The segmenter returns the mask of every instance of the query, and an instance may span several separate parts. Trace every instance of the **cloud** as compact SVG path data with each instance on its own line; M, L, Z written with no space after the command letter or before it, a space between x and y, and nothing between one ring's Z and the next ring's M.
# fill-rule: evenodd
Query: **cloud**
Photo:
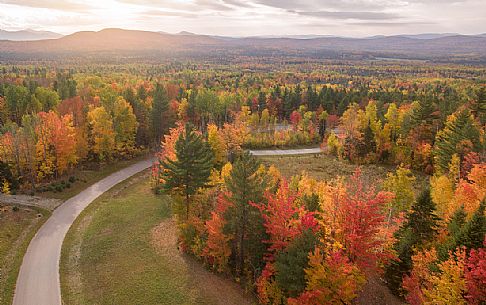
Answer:
M413 21L409 22L350 22L345 24L352 25L366 26L379 27L396 27L401 26L401 27L405 26L420 25L428 25L435 24L434 22L430 22L418 21L414 22Z
M157 0L153 1L145 0L118 0L118 2L123 3L155 8L164 9L174 9L187 11L193 13L203 10L226 11L230 11L234 9L232 7L225 4L225 1L221 0L198 0L188 1L166 0Z
M167 11L155 10L150 10L142 12L141 11L140 15L152 17L179 17L192 18L196 18L198 14L196 14L185 12Z
M250 1L232 0L223 0L223 3L239 7L248 8L254 8L255 6L255 4L254 3Z
M401 17L397 14L392 13L376 12L352 11L288 11L298 14L298 15L315 17L333 19L348 19L371 20L379 20L396 19Z
M31 0L0 0L0 3L19 6L37 8L41 8L57 10L75 12L73 11L81 12L89 10L94 7L83 3L68 1L45 0L41 1Z

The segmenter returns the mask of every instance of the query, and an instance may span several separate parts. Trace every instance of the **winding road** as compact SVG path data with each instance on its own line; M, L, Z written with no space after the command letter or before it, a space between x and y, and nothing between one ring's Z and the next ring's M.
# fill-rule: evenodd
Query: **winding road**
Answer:
M14 296L13 305L62 305L61 297L59 267L62 243L70 227L77 217L91 202L117 184L152 165L153 160L149 159L135 164L119 171L99 181L66 201L55 210L50 217L39 230L31 241L23 260L18 277ZM280 150L250 150L250 153L256 156L312 154L321 153L321 148L315 148Z
M102 194L117 184L151 166L153 160L149 160L141 161L117 172L112 174L87 188L75 196L67 200L53 212L51 216L39 230L30 243L22 263L16 285L13 305L62 305L60 288L59 265L62 244L65 236L77 216L93 201Z
M311 154L315 154L323 152L323 150L319 147L314 147L316 148L295 149L291 149L281 150L277 149L273 150L252 150L248 151L253 155L258 156L269 156L286 155L290 155Z

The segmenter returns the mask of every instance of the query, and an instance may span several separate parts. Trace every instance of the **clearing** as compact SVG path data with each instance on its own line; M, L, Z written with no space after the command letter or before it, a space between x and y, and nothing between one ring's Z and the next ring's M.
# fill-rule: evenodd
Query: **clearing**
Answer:
M235 282L205 270L203 266L192 258L182 254L177 249L176 226L172 219L169 197L157 196L151 191L146 171L116 186L96 200L78 217L68 233L63 245L60 270L63 303L71 305L84 304L221 304L254 304L253 296L245 293Z

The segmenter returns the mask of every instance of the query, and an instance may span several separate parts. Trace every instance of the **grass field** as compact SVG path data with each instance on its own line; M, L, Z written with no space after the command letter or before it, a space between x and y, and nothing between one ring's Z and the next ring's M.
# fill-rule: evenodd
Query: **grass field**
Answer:
M80 215L69 231L63 245L61 261L61 282L63 301L66 305L83 304L142 304L146 305L157 304L251 304L251 297L247 296L237 285L204 269L198 262L181 254L177 249L176 228L171 216L170 203L168 197L154 195L150 189L146 172L134 177L120 184L96 200Z
M10 305L12 301L14 289L20 266L22 262L23 256L30 242L38 228L45 222L50 214L50 212L39 208L17 206L5 205L0 207L0 305Z
M346 161L339 160L333 156L322 154L308 154L306 155L280 156L262 156L258 157L263 164L268 165L273 164L279 169L283 176L289 178L295 175L301 174L305 172L310 176L319 180L329 181L339 176L347 177L353 174L358 165L352 164ZM394 172L396 167L371 164L361 166L362 177L366 184L375 186L378 191L380 189L383 181L386 177L388 172ZM426 176L420 173L414 173L416 180L415 187L418 191L424 187L426 180Z

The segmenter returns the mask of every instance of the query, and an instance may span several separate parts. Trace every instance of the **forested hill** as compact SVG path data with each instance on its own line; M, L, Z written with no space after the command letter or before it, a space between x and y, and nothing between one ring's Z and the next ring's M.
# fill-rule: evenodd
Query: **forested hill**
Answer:
M375 58L428 59L446 61L486 62L486 37L482 35L472 36L456 35L427 39L411 36L381 36L366 38L319 37L307 39L287 38L262 38L258 37L234 38L202 35L172 34L145 31L114 29L105 29L97 32L79 32L56 39L52 39L33 41L14 41L4 40L0 41L0 60L23 58L46 58L64 54L72 56L83 56L95 53L99 55L116 52L120 55L143 56L166 53L176 53L183 56L196 54L199 56L229 54L249 56L269 55L292 56L302 56L324 58Z

